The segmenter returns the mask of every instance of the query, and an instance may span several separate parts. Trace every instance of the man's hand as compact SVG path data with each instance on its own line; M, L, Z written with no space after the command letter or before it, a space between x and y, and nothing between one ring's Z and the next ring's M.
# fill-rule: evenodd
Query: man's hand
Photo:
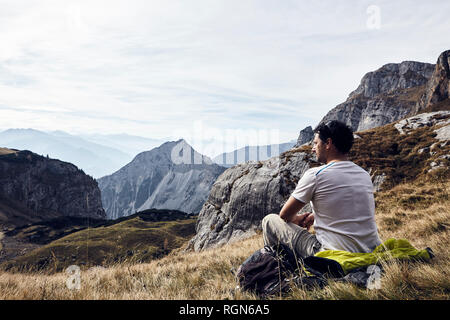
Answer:
M305 219L307 218L308 214L309 213L302 213L304 214L299 214L295 215L291 221L293 223L302 227L305 227Z
M301 226L305 228L309 231L310 227L313 225L314 221L314 214L312 213L305 213L308 215L304 218L303 223L305 225Z
M291 222L296 224L300 226L309 230L312 225L314 222L314 214L309 212L305 212L307 213L300 214L295 216Z
M297 223L292 220L296 219L294 220L299 219L296 217L298 212L302 209L305 204L291 196L290 196L288 200L284 205L279 214L282 219L286 222L293 222L297 224Z

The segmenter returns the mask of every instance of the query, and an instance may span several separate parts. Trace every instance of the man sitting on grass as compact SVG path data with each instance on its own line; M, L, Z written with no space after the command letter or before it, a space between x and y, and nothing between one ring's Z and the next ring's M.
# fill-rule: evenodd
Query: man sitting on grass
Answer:
M265 216L262 223L264 244L275 246L279 243L287 245L298 255L302 257L310 256L322 250L343 250L353 252L370 252L381 243L378 233L374 215L375 207L371 178L366 171L354 163L348 160L347 155L353 144L353 131L343 123L338 121L332 121L327 124L321 124L314 130L315 134L312 151L316 154L318 161L324 165L307 170L301 178L292 194L279 213ZM310 201L313 213L297 214ZM314 223L315 235L307 232Z

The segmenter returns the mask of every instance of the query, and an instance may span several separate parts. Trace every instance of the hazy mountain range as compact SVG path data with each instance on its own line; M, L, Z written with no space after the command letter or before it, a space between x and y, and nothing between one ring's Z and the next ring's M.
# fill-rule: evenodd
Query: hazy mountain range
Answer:
M149 150L164 142L159 140L127 135L123 134L119 135L89 135L77 136L61 131L45 132L32 129L8 129L0 133L0 146L3 147L21 150L29 150L35 153L75 164L75 165L86 173L96 178L104 176L116 171L131 161L136 154L145 150Z
M80 169L97 179L112 174L127 164L138 154L145 151L149 151L168 141L163 139L154 139L124 134L107 135L97 134L74 135L63 131L46 132L33 129L8 129L0 133L0 147L11 148L19 150L29 150L35 153L75 164ZM222 166L228 167L251 160L265 160L287 150L294 146L295 142L291 141L277 145L244 147L237 150L221 154L211 159L216 163Z
M248 146L229 152L220 154L212 159L216 163L222 166L227 167L231 167L235 165L249 161L262 161L278 155L292 148L296 143L295 139L293 141L285 143L268 145L258 146Z

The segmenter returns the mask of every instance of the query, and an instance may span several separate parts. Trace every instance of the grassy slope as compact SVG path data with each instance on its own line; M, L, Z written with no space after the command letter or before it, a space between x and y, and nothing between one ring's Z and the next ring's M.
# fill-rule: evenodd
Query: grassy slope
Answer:
M109 223L93 228L87 228L70 234L41 247L27 254L1 264L2 269L13 271L35 271L58 272L63 270L72 264L86 267L99 266L109 266L120 263L135 263L146 262L165 255L175 248L179 247L195 233L195 218L177 221L147 221L138 215L113 224Z
M0 147L0 155L15 153L17 152L17 150L11 149Z

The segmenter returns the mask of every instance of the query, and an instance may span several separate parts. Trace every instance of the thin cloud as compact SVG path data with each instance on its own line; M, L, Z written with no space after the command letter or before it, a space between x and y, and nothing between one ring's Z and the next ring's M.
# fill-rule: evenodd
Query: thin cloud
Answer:
M108 133L120 132L149 137L168 137L181 128L190 129L195 121L200 120L223 133L228 129L279 129L282 142L295 139L299 131L308 125L314 126L332 108L346 99L349 93L355 89L364 74L390 62L413 60L434 63L439 53L449 48L444 36L450 28L447 14L450 10L450 3L440 1L282 1L131 1L11 1L2 1L0 16L0 40L2 47L0 54L0 128L19 127L33 127L43 130L62 130L71 132ZM380 8L380 28L368 29L368 6Z

